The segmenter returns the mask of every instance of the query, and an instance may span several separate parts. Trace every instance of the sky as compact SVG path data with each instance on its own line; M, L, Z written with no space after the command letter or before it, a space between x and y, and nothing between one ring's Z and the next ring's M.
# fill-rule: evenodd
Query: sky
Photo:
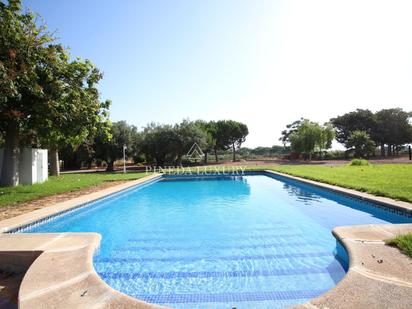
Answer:
M249 147L279 145L280 132L287 124L302 117L323 123L336 116L360 108L367 108L374 111L385 108L399 107L412 111L412 1L350 0L286 0L282 1L250 0L126 0L113 1L103 0L48 0L23 0L23 4L41 15L63 44L70 48L72 55L92 60L105 74L99 86L102 98L112 100L110 114L113 121L124 120L140 128L151 122L173 124L187 118L208 120L233 119L247 124L250 132L244 145Z

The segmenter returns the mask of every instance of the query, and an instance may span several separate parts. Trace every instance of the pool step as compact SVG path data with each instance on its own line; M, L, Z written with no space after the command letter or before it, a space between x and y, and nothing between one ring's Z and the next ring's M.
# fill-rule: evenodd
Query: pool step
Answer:
M124 272L126 273L118 272L99 272L100 276L105 279L125 279L129 280L138 279L160 279L183 278L217 278L240 277L254 277L283 276L298 275L328 273L326 274L342 272L342 267L338 262L325 267L307 267L303 268L277 269L260 270L250 271L210 271L188 272L174 271L176 272Z
M135 295L140 299L149 302L161 304L175 304L190 303L213 302L222 302L226 303L235 302L254 301L277 300L302 299L309 299L317 296L327 291L323 289L321 290L304 290L257 292L227 293L194 294L152 294L154 295L146 294L141 294Z
M321 257L326 257L331 256L331 252L324 251L322 252L294 253L279 254L257 255L238 256L234 255L230 256L200 257L201 256L195 257L186 256L180 257L127 257L123 258L119 257L107 258L95 258L95 263L130 263L137 262L141 263L148 262L182 262L211 261L211 262L218 261L227 261L250 260L257 260L280 259L302 258Z

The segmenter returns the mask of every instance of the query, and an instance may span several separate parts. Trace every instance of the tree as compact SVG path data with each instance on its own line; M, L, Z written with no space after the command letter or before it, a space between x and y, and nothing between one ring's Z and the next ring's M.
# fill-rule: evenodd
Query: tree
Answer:
M158 166L164 166L166 161L174 161L175 157L174 156L176 146L179 142L179 138L176 131L171 125L162 125L151 123L146 126L143 131L142 152L144 154L147 161L155 163Z
M101 73L88 61L77 60L69 62L69 55L60 44L51 44L56 41L46 30L45 26L38 23L37 16L29 12L23 12L20 0L10 0L7 5L0 2L0 82L2 89L0 96L0 129L5 137L4 162L1 173L1 184L14 186L18 184L18 166L19 148L31 137L37 141L29 144L37 144L41 143L50 147L52 174L58 174L58 146L67 143L79 143L96 130L96 125L100 122L107 122L107 110L110 102L100 102L98 92L95 85L101 78Z
M367 157L372 153L374 152L375 148L375 144L367 132L359 130L357 130L352 133L348 139L347 144L350 152L351 150L354 154L354 157L359 158Z
M43 85L40 84L39 72L41 72L47 59L47 50L46 45L50 44L53 40L52 36L46 32L45 27L36 23L35 15L29 12L22 12L21 1L17 0L9 0L7 5L0 1L0 83L1 87L0 96L0 129L3 133L5 141L3 158L4 162L1 173L1 184L9 186L15 186L19 183L18 166L19 149L22 133L31 128L37 128L40 119L49 118L49 102L41 101Z
M387 144L388 146L388 156L395 152L398 148L397 146L412 142L412 127L408 120L412 117L412 114L404 111L400 108L394 108L392 109L384 109L376 113L377 122L378 126L377 133L378 138L377 139L381 146L381 153L384 157L385 154L384 149L384 145Z
M217 160L217 156L216 154L217 150L226 150L231 147L232 148L233 162L235 162L236 158L235 152L236 148L240 148L242 143L244 142L249 132L247 127L245 124L231 120L221 120L216 122L216 129L214 137L216 141L215 150L216 162Z
M114 171L114 162L119 159L123 158L123 148L125 144L128 148L126 153L133 153L133 136L137 131L136 127L128 125L125 121L113 122L110 132L111 137L110 135L109 139L104 132L97 135L95 142L95 155L97 159L104 160L107 164L107 171Z
M204 153L204 163L207 164L208 160L208 154L216 148L216 123L215 121L211 121L207 122L203 120L198 120L194 122L205 134L205 138L206 138L204 146L202 150ZM216 155L216 159L215 157L217 163L217 152Z
M295 152L305 154L311 161L313 153L318 152L320 157L324 151L331 148L334 137L334 131L331 124L327 123L322 126L315 122L313 122L307 119L300 119L287 126L287 130L282 131L282 135L281 139L285 144L290 143L291 150Z
M290 135L297 130L304 120L304 118L299 118L301 119L297 120L286 126L286 129L281 132L281 136L279 139L284 145L284 146L289 143L290 143Z
M331 124L327 123L323 125L325 126L320 127L320 132L319 139L316 143L316 147L318 150L320 157L326 152L326 150L331 148L332 146L332 142L335 136L335 133L333 128Z
M207 141L207 133L200 128L196 123L188 120L184 120L179 124L175 124L174 128L177 138L176 143L173 148L175 157L175 165L181 165L183 155L187 154L188 152L195 143L202 149L206 149L205 148Z
M331 123L334 127L336 132L336 137L337 141L343 144L348 148L347 142L354 131L365 131L375 141L377 137L377 128L378 124L375 115L369 110L357 109L356 111L350 112L338 117L331 119Z
M292 150L296 152L303 153L311 160L316 147L320 142L322 134L322 130L319 124L310 121L305 118L300 124L295 131L290 134L289 138Z
M46 84L53 84L59 86L44 88L45 97L50 101L56 102L50 108L50 112L54 117L50 119L45 118L43 123L37 131L43 144L50 149L51 175L60 175L58 149L70 143L74 147L78 146L88 138L91 140L99 128L101 134L107 134L110 129L108 117L108 109L110 105L110 101L101 102L99 99L99 93L96 87L98 82L103 76L96 67L88 60L83 61L79 59L71 62L67 61L68 57L63 50L63 58L56 66L56 61L49 61L50 70L49 74L43 77Z

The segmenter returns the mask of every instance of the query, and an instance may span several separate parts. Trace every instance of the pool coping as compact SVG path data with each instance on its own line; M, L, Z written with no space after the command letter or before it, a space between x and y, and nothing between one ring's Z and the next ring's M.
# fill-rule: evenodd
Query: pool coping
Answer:
M52 233L30 234L3 234L12 230L78 207L121 191L159 179L163 175L156 174L145 177L51 206L9 219L0 221L0 264L7 267L12 271L22 271L24 264L27 268L19 292L19 308L28 308L32 309L48 307L71 308L166 308L161 306L144 302L126 295L110 287L98 276L93 266L93 256L99 245L101 237L98 233ZM383 308L387 307L406 308L405 304L412 304L412 260L395 248L385 245L384 240L400 234L412 231L412 224L385 224L383 225L365 225L346 227L338 227L333 230L333 235L345 248L349 256L350 264L348 273L336 286L322 295L294 308L355 308L368 307ZM380 204L410 213L412 209L412 204L374 196L369 194L326 184L268 170L264 172L292 179Z
M0 221L0 234L13 232L31 225L37 222L46 220L55 216L64 214L80 207L87 206L88 204L139 185L142 185L161 178L161 174L156 173L152 175L147 176L111 187L78 197L33 211L7 219Z

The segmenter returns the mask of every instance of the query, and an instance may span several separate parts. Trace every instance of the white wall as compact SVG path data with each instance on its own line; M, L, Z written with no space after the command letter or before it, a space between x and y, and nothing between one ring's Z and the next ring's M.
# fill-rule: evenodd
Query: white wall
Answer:
M23 148L20 150L19 165L19 184L29 184L40 183L46 181L48 177L48 155L47 150L43 149ZM0 172L2 167L3 157L3 149L0 149Z

